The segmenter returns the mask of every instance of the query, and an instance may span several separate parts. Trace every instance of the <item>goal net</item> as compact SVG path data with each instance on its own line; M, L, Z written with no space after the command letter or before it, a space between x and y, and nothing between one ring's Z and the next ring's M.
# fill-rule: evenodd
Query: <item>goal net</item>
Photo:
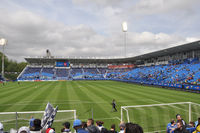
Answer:
M45 111L34 111L30 112L0 112L0 122L4 125L4 129L5 131L9 131L12 128L17 129L21 127L22 126L29 126L29 120L33 117L37 119L42 119L44 112ZM63 127L62 124L63 123L67 121L71 122L72 121L76 119L76 110L59 110L58 112L57 110L56 116L54 120L52 128L53 127L57 127L55 128L61 129Z
M122 106L121 109L121 121L128 122L130 122L139 124L143 128L144 132L166 132L166 129L167 125L171 120L172 119L176 120L176 114L181 114L182 118L189 124L190 121L196 121L199 116L200 118L200 104L198 104L190 102L180 102L178 103L158 104L146 105L126 106Z

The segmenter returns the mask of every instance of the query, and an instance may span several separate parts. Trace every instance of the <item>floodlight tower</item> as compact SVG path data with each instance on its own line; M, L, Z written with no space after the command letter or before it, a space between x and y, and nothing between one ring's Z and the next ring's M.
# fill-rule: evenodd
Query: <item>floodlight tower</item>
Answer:
M123 22L122 25L122 30L124 33L124 55L126 58L126 33L128 29L127 22Z
M4 78L4 48L7 43L7 40L3 38L1 38L0 41L0 45L3 46L2 55L2 78Z

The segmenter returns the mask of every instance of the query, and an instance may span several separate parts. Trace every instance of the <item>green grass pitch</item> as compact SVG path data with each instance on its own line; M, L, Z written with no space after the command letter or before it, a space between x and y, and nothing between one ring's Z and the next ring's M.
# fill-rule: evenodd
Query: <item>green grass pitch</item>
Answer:
M103 125L109 129L111 124L115 124L118 131L118 125L120 122L120 106L137 105L157 104L162 103L187 102L189 101L200 104L200 95L198 94L180 91L164 89L155 87L144 86L126 83L113 81L58 81L54 82L21 82L21 84L13 83L6 83L6 85L0 85L0 112L32 111L43 111L48 101L54 105L54 106L58 105L59 110L69 110L73 109L77 110L77 114L78 118L84 121L92 117L92 113L91 110L93 110L93 114L94 120L102 120L106 123ZM156 122L153 118L147 119L142 116L138 114L136 117L147 122L145 123L153 126L152 122ZM112 108L111 106L112 98L116 100L118 112L111 112ZM162 117L162 110L155 112L158 116ZM59 132L62 126L61 124L56 126L56 130ZM156 117L154 112L150 111L148 115L152 115L152 117ZM170 117L167 121L171 119ZM158 123L160 120L157 121Z

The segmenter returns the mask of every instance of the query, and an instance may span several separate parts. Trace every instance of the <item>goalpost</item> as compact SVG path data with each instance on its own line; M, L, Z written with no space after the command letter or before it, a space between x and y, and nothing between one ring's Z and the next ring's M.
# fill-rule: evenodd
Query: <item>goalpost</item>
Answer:
M161 131L165 132L167 124L172 120L170 119L175 119L176 121L176 114L181 114L182 118L189 124L190 121L196 121L199 116L200 118L200 104L198 104L190 102L178 102L176 103L170 103L158 104L144 105L126 106L122 106L121 109L121 121L127 122L131 122L136 123L142 126L145 132L159 131L160 133Z
M29 121L31 118L32 117L40 119L42 119L44 112L45 111L32 111L28 112L0 112L0 122L3 123L4 127L4 130L7 131L13 128L17 129L22 126L29 126ZM56 116L53 124L54 128L56 126L61 127L63 122L70 121L70 122L76 119L76 110L58 110L56 114Z

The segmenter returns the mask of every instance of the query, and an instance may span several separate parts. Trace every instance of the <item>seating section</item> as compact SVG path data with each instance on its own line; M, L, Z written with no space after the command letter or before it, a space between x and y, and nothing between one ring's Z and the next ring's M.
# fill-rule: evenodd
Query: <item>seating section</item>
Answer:
M45 73L54 74L54 70L55 72L54 68L43 68L42 72Z
M75 78L80 76L80 78L83 73L83 70L80 68L72 68L70 73L72 78L73 76Z
M41 70L43 68L39 67L26 67L25 69L18 79L19 80L35 80L39 79Z
M200 84L200 63L195 63L197 64L185 64L171 65L167 65L163 66L161 65L157 66L143 67L133 69L130 71L126 71L122 73L121 71L115 71L114 74L114 78L130 80L134 80L135 82L151 83L151 84L158 83L165 83L170 84L168 83L179 84L189 84L196 85ZM113 73L114 72L110 73L113 74Z
M59 69L55 69L56 71L56 76L59 77L68 77L69 75L69 70L68 69L60 68Z
M29 67L26 69L25 70L24 74L31 74L29 75L36 73L40 73L41 69L41 67L37 68L39 67L33 68L35 67Z
M144 84L158 85L163 86L188 89L200 90L199 86L200 84L200 62L196 59L186 59L188 60L180 61L170 61L170 64L166 65L145 66L129 69L131 68L119 68L115 69L103 68L72 68L68 69L64 68L42 67L26 67L26 68L23 72L18 79L19 80L60 80L58 79L73 80L117 80L129 82L134 82Z

